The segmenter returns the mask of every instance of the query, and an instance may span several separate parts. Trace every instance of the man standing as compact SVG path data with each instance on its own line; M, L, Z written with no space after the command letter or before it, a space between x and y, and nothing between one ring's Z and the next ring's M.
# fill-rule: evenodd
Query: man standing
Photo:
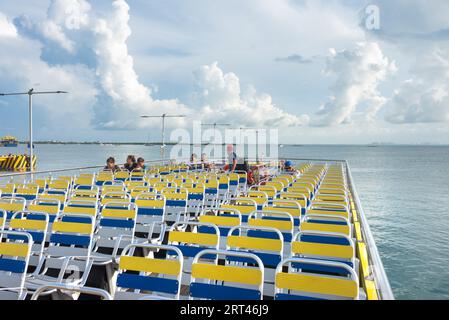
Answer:
M232 145L228 145L227 147L228 161L228 169L230 172L234 172L236 169L237 164L238 160L238 156L237 155L234 151L234 149Z

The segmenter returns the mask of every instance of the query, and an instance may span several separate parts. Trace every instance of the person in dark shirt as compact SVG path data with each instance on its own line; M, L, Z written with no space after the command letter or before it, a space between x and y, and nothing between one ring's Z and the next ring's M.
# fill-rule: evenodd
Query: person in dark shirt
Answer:
M242 162L237 163L235 170L238 171L244 171L248 173L250 169L249 166L248 160L246 158L242 160L244 161Z
M124 165L124 169L128 170L129 172L133 171L136 167L137 165L135 156L131 155L130 154L127 158L126 163Z
M232 145L228 145L227 147L228 159L228 169L230 172L234 172L236 169L238 160L238 156L237 155L234 151L234 149Z
M189 166L190 170L198 170L202 168L202 165L198 163L198 158L197 154L193 153L191 156L190 160L190 164Z
M113 172L119 171L120 169L115 163L115 158L111 157L109 157L106 162L105 170L111 170Z
M286 161L284 164L284 171L290 173L294 174L298 174L299 173L298 170L295 169L293 165L292 161Z
M197 158L197 154L193 153L190 158L190 163L193 164L197 163L198 159Z

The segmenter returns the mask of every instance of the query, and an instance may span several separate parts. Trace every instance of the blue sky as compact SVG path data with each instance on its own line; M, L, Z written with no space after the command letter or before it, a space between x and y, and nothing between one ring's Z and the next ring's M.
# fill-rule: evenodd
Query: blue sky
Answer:
M30 87L42 90L68 90L68 96L38 97L35 101L35 131L37 139L147 141L149 133L156 140L161 126L158 121L139 120L140 114L185 113L190 117L186 120L171 120L169 128L190 127L192 118L208 122L226 122L238 126L279 128L280 139L286 143L360 143L383 142L410 143L449 143L449 22L446 15L449 10L448 1L400 0L346 1L330 0L247 0L243 1L157 0L60 0L36 1L0 1L0 91L21 91ZM26 98L0 98L0 135L13 134L25 139L27 133ZM379 11L379 28L367 28L367 22L376 15L366 7Z

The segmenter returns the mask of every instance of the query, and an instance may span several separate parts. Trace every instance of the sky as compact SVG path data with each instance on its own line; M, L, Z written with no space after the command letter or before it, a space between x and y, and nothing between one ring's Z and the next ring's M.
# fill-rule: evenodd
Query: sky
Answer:
M449 144L449 2L445 0L239 0L214 1L198 0L0 0L0 93L34 90L66 90L67 95L39 96L34 97L34 133L37 140L100 141L155 141L160 139L160 119L141 119L140 115L183 114L188 118L173 118L167 121L167 129L184 128L190 130L193 120L209 123L228 123L235 127L276 128L282 143L312 144L417 143ZM0 135L14 135L25 140L27 136L28 114L26 97L0 97Z

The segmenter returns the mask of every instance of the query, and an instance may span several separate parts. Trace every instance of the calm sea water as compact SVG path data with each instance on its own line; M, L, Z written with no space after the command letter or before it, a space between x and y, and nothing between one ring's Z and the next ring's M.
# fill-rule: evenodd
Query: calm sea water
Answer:
M290 157L329 159L345 159L349 161L357 189L366 213L392 286L397 299L449 299L449 279L448 275L449 249L449 147L382 146L374 148L357 146L304 146L298 147L286 146L280 150L281 156ZM159 148L138 146L58 145L36 145L36 152L39 158L39 169L43 170L102 164L108 156L115 156L118 162L123 163L127 154L134 154L149 159L159 158ZM0 148L0 155L17 150Z

